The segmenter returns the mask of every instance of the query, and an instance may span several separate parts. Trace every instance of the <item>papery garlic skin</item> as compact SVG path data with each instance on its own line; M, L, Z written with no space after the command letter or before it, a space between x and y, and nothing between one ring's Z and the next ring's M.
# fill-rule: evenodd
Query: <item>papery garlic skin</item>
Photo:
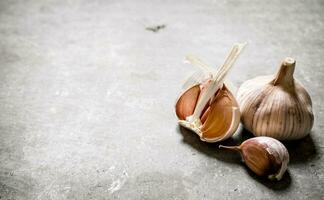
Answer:
M267 136L282 140L291 140L303 138L310 133L314 120L312 109L312 102L310 96L302 85L296 80L293 77L295 65L295 60L291 58L286 58L283 62L277 76L261 76L244 82L238 90L237 99L239 103L242 116L241 119L244 127L256 136Z
M220 148L225 148L235 150L240 152L245 163L253 172L260 176L266 176L272 180L281 180L284 174L287 169L289 161L289 154L286 148L282 143L277 140L273 138L261 136L259 137L252 138L245 141L239 146L231 147L220 145Z

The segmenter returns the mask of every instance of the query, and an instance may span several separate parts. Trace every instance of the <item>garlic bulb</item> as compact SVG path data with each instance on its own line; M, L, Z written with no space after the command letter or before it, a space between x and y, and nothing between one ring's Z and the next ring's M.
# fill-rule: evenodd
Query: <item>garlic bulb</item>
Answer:
M220 145L219 148L224 148L239 151L246 165L255 173L260 176L268 176L269 179L273 180L275 179L280 180L284 174L287 168L289 161L289 154L285 146L280 142L274 138L261 136L262 137L257 137L249 139L245 141L239 146L234 146L232 147Z
M211 68L196 58L191 57L187 58L192 64L200 66L209 72L210 77L195 84L190 86L185 92L181 94L176 104L176 112L180 125L193 131L200 136L200 140L208 142L215 142L227 139L235 132L240 122L240 112L236 101L233 95L223 83L228 70L232 67L234 63L246 44L236 44L233 48L222 67L216 72Z
M288 140L299 139L308 135L313 125L314 118L312 110L312 104L310 96L302 85L298 81L294 79L293 75L295 67L295 60L291 58L286 58L282 63L280 68L276 76L261 76L244 82L239 89L237 97L239 103L242 116L242 122L245 128L251 132L256 136L267 136L282 140Z

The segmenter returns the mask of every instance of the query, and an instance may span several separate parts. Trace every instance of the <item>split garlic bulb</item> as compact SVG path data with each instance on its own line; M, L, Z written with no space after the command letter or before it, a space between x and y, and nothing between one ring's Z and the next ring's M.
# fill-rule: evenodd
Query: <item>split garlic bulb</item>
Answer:
M246 165L255 173L260 176L268 176L269 179L274 180L280 180L284 174L287 168L289 161L289 154L286 148L282 143L275 139L270 137L257 137L246 140L239 146L225 146L221 145L218 147L222 148L234 150L239 151Z
M292 140L302 138L309 134L313 125L314 118L312 110L312 104L310 96L302 85L298 81L294 79L293 75L295 67L295 60L292 58L286 58L282 63L280 68L276 76L261 76L244 82L239 89L237 97L239 103L242 116L241 119L244 127L256 136L267 136L282 140Z
M236 44L233 48L222 67L216 72L214 70L197 59L192 57L187 58L192 64L200 66L209 72L209 78L199 81L196 84L192 85L180 95L175 106L176 114L179 120L180 125L193 131L200 136L200 140L208 142L215 142L224 140L230 137L236 131L240 121L240 114L237 102L232 94L224 84L224 80L228 70L232 67L238 56L241 52L245 45L246 44Z

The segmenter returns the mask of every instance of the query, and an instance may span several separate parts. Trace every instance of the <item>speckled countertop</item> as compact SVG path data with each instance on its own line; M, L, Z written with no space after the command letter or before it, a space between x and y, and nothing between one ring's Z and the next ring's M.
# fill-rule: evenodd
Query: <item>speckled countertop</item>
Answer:
M324 199L324 164L323 160L324 136L323 132L324 110L323 101L324 61L324 2L320 0L300 1L259 1L255 0L237 1L196 0L136 1L125 0L91 1L72 0L66 1L14 1L0 1L0 199L172 199ZM185 78L195 69L182 61L186 54L194 54L214 66L219 66L233 43L247 41L249 45L229 75L236 88L244 81L257 75L274 73L284 56L293 56L297 61L295 76L307 87L312 98L315 115L315 125L309 137L299 141L285 143L289 150L291 158L288 172L281 181L277 183L258 178L243 165L238 154L218 150L218 144L201 143L197 136L178 127L173 107ZM223 143L236 144L251 136L240 127L233 138Z

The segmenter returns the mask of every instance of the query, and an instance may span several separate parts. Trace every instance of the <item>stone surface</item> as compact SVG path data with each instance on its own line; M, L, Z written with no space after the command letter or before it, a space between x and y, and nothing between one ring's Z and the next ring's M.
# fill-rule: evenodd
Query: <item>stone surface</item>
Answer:
M322 101L324 97L322 86L324 79L323 61L324 41L324 4L322 0L300 1L220 1L216 0L140 1L81 1L77 0L61 1L15 1L0 1L0 199L207 199L323 199L324 188L323 136L324 107ZM257 75L274 73L284 57L291 56L297 59L296 77L305 85L313 99L315 122L312 134L303 140L285 143L289 150L291 158L288 172L280 182L272 182L256 177L240 161L240 155L218 149L218 144L207 144L202 142L193 134L178 127L173 107L185 78L196 69L183 61L186 54L195 54L215 67L220 65L233 43L247 40L249 45L229 75L236 88L244 81ZM238 144L252 135L240 128L233 138L222 144Z

